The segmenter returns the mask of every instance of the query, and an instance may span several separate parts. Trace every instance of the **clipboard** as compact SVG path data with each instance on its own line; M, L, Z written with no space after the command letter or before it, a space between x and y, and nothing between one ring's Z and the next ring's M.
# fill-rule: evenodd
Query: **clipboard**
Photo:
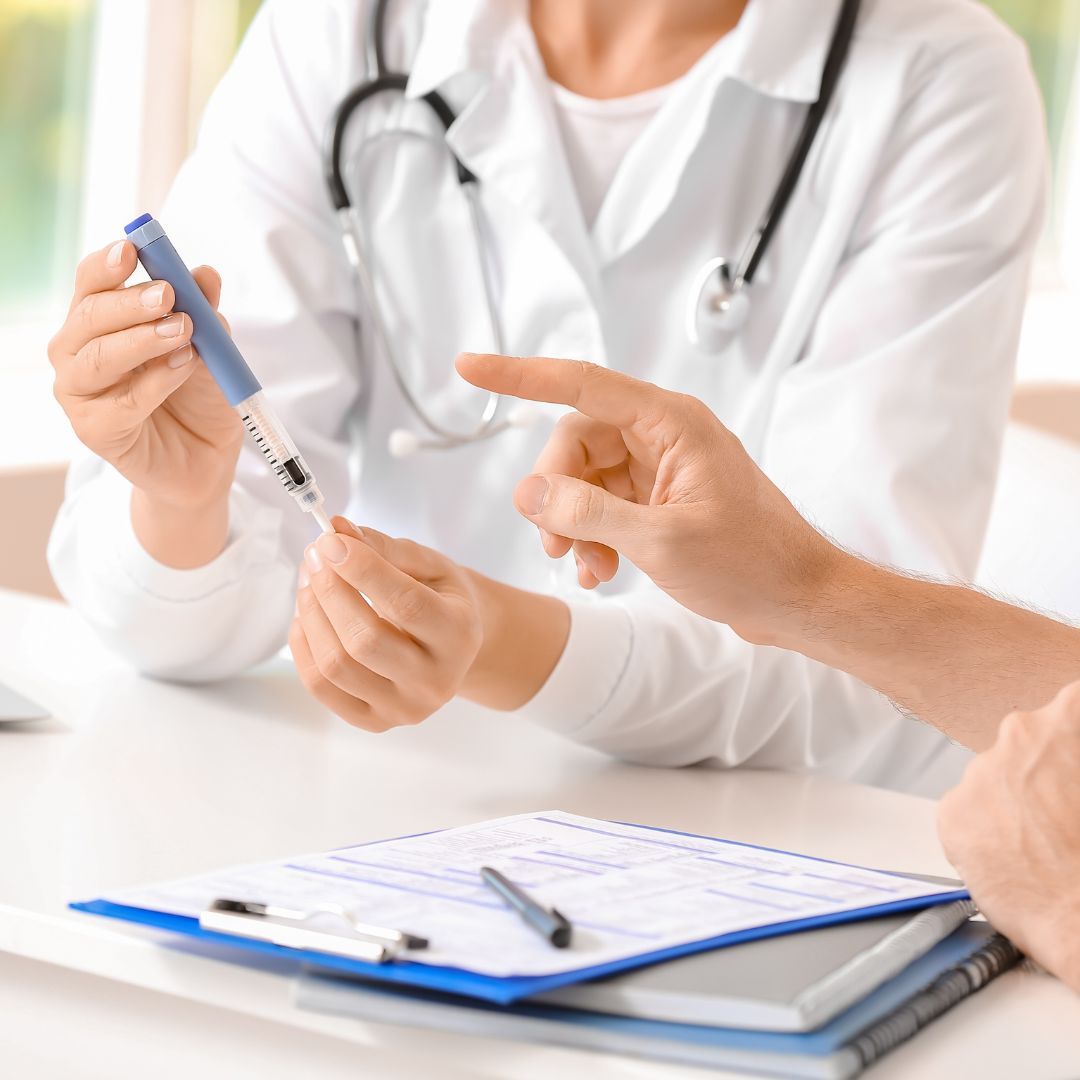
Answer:
M970 897L966 890L943 887L943 892L863 905L825 915L778 920L750 928L722 933L658 949L647 948L616 960L543 975L490 975L455 966L423 963L397 956L377 964L308 948L288 948L268 941L228 934L201 926L198 918L124 903L107 897L72 903L69 907L78 911L142 925L220 945L226 960L230 951L238 959L247 951L300 962L315 969L393 985L424 988L498 1004L508 1004L549 990L707 950L813 928L949 903ZM624 826L635 830L714 843L726 842L697 834L636 825ZM795 853L745 844L736 845L748 851L790 857ZM846 864L800 856L819 864L852 868Z

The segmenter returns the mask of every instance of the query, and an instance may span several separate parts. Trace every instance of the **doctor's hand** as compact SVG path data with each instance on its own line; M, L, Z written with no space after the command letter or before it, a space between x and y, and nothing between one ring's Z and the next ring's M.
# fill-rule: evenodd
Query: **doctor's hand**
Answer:
M288 640L303 684L317 700L351 725L378 732L421 722L458 693L482 645L483 631L477 595L467 572L441 554L407 540L393 539L368 528L360 529L339 516L333 520L337 533L324 535L307 549L300 575L296 612Z
M188 314L172 313L174 293L167 281L124 285L137 266L136 252L130 241L120 241L85 258L78 267L73 297L65 322L49 344L48 354L55 371L54 392L79 439L129 480L135 489L132 510L137 532L152 555L171 565L184 565L184 556L195 555L193 566L210 560L224 542L226 503L242 441L242 425L190 343L192 323ZM212 305L217 306L221 284L218 274L207 266L193 271L198 284ZM220 518L220 537L199 537L200 523Z
M517 509L540 528L546 553L558 559L574 547L581 585L588 588L615 575L620 551L682 605L711 619L729 623L746 639L767 644L781 613L808 596L838 552L800 514L751 459L738 440L702 402L581 361L464 354L457 359L458 372L472 384L505 395L572 406L578 411L562 418L536 464L536 472L519 483L514 496Z
M1080 690L1080 682L1063 689L1051 703L1035 711L1013 713L1001 723L994 746L971 761L960 784L943 798L939 810L939 830L944 849L988 919L1023 951L1080 992Z

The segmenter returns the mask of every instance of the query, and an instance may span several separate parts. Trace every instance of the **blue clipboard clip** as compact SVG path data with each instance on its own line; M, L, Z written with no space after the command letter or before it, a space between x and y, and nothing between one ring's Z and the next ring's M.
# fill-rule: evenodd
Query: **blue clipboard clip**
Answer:
M199 916L199 925L204 930L266 942L284 948L302 950L371 963L381 964L393 960L403 951L428 948L428 939L402 931L361 922L344 906L332 903L321 904L307 911L252 901L217 898ZM330 916L342 924L342 930L338 931L303 925L318 916Z

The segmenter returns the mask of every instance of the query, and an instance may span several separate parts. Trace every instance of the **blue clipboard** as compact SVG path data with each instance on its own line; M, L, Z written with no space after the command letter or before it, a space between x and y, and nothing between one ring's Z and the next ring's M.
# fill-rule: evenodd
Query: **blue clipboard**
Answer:
M789 920L703 939L598 965L550 975L502 977L480 974L459 968L431 965L396 959L379 965L320 952L286 948L266 942L202 929L197 918L125 905L102 899L70 903L73 910L147 926L209 942L229 949L266 954L285 960L298 961L326 971L353 975L378 982L421 988L506 1005L549 990L712 949L839 923L852 922L969 899L967 890L958 889L928 897L901 899L822 916ZM703 835L634 824L637 828L706 840L716 840ZM797 854L756 845L727 841L743 847L780 854ZM814 861L841 866L852 865L801 855Z

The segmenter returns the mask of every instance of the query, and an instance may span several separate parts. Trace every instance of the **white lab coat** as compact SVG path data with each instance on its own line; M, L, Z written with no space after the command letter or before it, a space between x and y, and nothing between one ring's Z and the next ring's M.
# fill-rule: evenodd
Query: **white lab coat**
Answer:
M388 53L392 64L411 68L410 97L439 87L460 112L448 141L481 182L508 351L587 358L703 398L797 503L837 540L873 558L928 573L973 575L993 490L1030 258L1041 225L1045 128L1023 45L971 0L866 0L846 71L785 218L755 282L749 323L722 355L698 355L684 337L685 292L698 266L718 254L737 256L774 188L819 78L839 0L751 0L740 25L695 67L630 151L589 234L562 152L548 83L520 0L407 0L391 4ZM320 148L333 105L364 75L365 3L271 1L264 6L207 111L198 145L160 216L185 258L218 266L224 278L223 306L240 345L321 483L331 511L425 543L482 572L526 589L549 590L553 574L532 527L514 512L509 495L549 435L549 422L464 449L394 460L386 449L392 429L417 426L374 349L369 320L355 294L322 178ZM966 755L855 680L790 652L748 645L727 628L686 613L629 567L597 596L582 596L563 581L573 614L569 642L552 676L523 713L565 735L621 757L670 766L699 762L806 768L912 790L936 792L956 778ZM247 450L233 497L230 545L212 565L186 572L162 567L141 550L130 527L127 483L92 457L76 461L49 553L62 592L116 649L149 674L198 682L236 674L283 646L292 613L296 568L313 526ZM416 389L435 412L465 429L476 421L484 397L454 378L455 352L492 348L465 210L450 169L420 163L399 146L359 170L385 290L387 318ZM397 122L433 131L424 107L392 97L375 100L355 122L352 140Z

